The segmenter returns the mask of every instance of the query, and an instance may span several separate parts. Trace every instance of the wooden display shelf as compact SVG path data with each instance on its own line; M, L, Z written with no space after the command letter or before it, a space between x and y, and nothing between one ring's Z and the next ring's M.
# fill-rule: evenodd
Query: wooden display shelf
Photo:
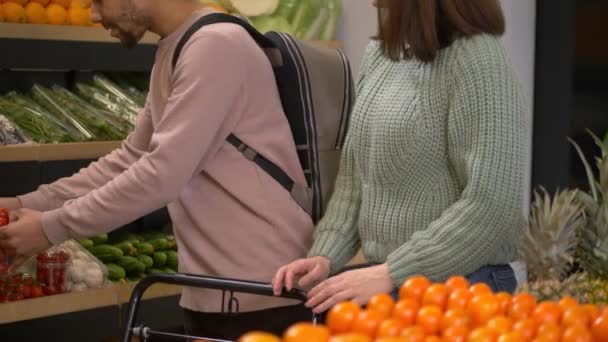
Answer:
M15 39L40 40L63 41L98 42L99 43L119 43L118 39L111 37L109 32L99 27L90 27L68 26L57 25L35 24L0 23L0 38ZM156 44L160 38L157 35L150 33L145 34L140 43L145 44Z
M128 303L135 283L127 283L125 284L113 284L103 288L89 290L82 292L75 292L14 302L0 304L0 324L4 324L82 311L111 306L120 306ZM162 284L154 284L144 293L143 300L176 296L181 293L181 286Z
M59 144L28 144L0 146L0 162L40 161L67 160L76 160L97 159L104 156L120 146L121 141L108 141L106 142L61 143Z

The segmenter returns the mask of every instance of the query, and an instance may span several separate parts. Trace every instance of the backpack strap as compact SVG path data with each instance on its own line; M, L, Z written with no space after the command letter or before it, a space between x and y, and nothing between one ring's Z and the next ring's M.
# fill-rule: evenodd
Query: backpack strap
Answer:
M226 141L232 145L248 159L255 163L257 165L275 180L290 193L292 197L300 207L310 214L312 213L311 193L309 188L296 183L280 168L253 149L233 134L230 134L226 140Z
M183 34L175 49L172 60L172 66L175 67L182 51L184 47L189 40L198 30L207 25L219 23L230 23L238 25L244 28L262 49L266 50L269 49L275 49L276 47L272 40L271 40L257 30L247 22L242 19L235 16L221 13L211 13L213 14L206 15L202 17L189 27L187 31ZM274 52L272 55L276 55ZM275 64L273 60L273 65Z

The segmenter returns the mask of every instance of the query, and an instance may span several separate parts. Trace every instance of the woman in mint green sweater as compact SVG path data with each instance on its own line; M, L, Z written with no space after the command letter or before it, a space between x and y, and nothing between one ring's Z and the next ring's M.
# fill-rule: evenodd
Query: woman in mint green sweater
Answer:
M517 259L516 251L523 221L524 178L526 173L526 108L520 87L499 36L504 33L504 19L498 0L381 0L379 36L367 47L358 84L357 99L344 148L335 190L325 215L316 230L314 243L307 259L298 260L281 268L273 281L275 292L294 287L310 288L308 306L321 313L341 300L353 300L362 304L376 293L393 291L408 277L421 274L434 281L443 281L453 275L466 275L471 282L485 282L496 290L513 291L516 284L513 269L507 264ZM360 248L373 266L347 271L330 277L345 266Z

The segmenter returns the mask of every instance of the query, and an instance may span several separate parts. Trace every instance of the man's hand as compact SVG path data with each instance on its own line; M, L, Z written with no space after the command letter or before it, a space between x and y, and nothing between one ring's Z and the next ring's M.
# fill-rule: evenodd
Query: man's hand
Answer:
M283 287L290 291L296 286L303 289L307 289L328 278L330 271L330 260L325 257L318 256L316 257L306 258L297 260L280 268L277 272L272 282L274 292L277 296L281 294Z
M28 209L20 209L10 213L10 221L9 225L0 228L0 248L4 253L16 256L14 266L18 267L21 263L31 256L47 249L53 245L49 242L43 230L41 220L43 213Z
M306 307L313 308L314 313L319 314L326 311L339 302L350 300L360 305L364 305L375 295L379 293L389 293L395 288L389 274L389 270L387 264L382 265L348 271L328 279L324 281L312 289L308 294L309 299L306 303Z
M21 203L18 198L14 197L0 197L0 208L5 208L9 210L10 211L21 209L22 207Z

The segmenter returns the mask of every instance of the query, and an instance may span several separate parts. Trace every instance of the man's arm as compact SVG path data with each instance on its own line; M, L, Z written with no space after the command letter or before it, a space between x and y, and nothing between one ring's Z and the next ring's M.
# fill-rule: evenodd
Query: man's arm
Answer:
M0 199L0 208L5 204L11 209L27 208L42 211L47 211L59 208L67 201L81 197L102 186L126 170L134 163L147 151L153 129L147 104L138 116L134 131L130 134L120 147L72 176L60 179L54 183L40 186L38 190L15 198Z

